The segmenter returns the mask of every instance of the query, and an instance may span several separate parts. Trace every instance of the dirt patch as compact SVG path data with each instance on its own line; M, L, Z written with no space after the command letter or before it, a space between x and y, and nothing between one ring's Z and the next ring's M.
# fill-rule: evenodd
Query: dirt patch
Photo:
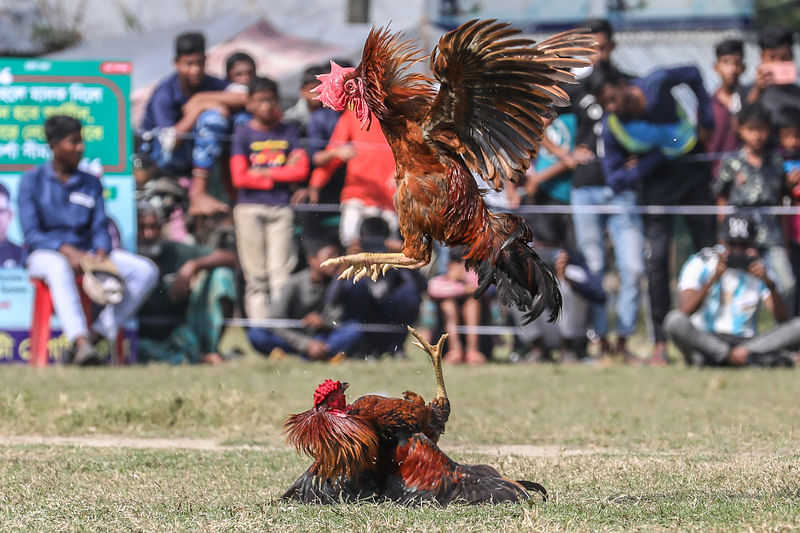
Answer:
M22 435L0 437L0 445L12 446L29 445L64 446L111 448L157 449L177 450L178 449L204 451L260 450L275 450L288 448L260 445L227 445L217 439L191 438L141 438L107 435L85 436L48 436ZM566 448L555 446L512 445L461 445L457 446L445 446L446 453L472 453L486 455L514 455L528 457L548 457L587 455L606 453L613 453L606 449L574 448Z

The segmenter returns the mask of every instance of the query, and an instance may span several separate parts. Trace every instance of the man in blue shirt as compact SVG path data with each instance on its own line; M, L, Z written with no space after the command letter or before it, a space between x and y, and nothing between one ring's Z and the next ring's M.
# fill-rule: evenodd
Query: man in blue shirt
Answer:
M247 96L245 91L227 90L230 82L216 78L205 73L205 38L201 33L189 32L178 36L175 42L175 72L159 83L147 105L141 127L149 133L139 149L148 155L159 168L178 175L192 175L189 213L196 215L212 215L229 211L227 205L208 194L207 182L211 171L219 160L225 139L231 132L231 111L244 108Z
M682 269L678 284L678 308L666 315L665 328L690 365L725 365L729 366L756 365L792 365L798 355L789 351L800 349L800 317L789 321L787 308L776 286L773 275L769 272L755 248L755 225L751 219L738 215L730 215L723 223L723 245L705 249L689 258ZM761 304L769 310L779 324L766 333L757 334L757 320Z
M55 310L67 338L74 346L73 363L78 364L98 364L100 360L92 342L102 337L114 339L123 323L134 314L158 281L158 269L150 260L112 247L103 201L103 188L98 178L78 169L84 150L80 122L72 117L52 116L44 123L45 134L53 154L53 160L30 170L22 176L18 199L20 219L25 239L26 265L31 277L44 279L50 288ZM125 293L121 303L104 307L91 329L91 334L82 308L75 275L82 273L81 261L105 261L109 257L125 283Z
M702 151L700 144L709 137L714 125L713 109L709 95L704 88L699 70L694 65L657 70L646 76L631 80L609 76L596 89L596 95L605 112L603 139L605 153L602 162L607 183L613 191L638 190L640 204L647 205L711 205L709 164L698 158ZM645 215L644 228L650 251L647 263L648 285L652 321L654 326L655 347L649 364L660 366L666 364L666 338L662 324L671 306L669 284L669 254L673 221L671 215ZM715 242L715 220L713 216L684 215L695 249L698 250ZM698 101L697 126L692 122L672 94L672 88L685 84L692 90Z

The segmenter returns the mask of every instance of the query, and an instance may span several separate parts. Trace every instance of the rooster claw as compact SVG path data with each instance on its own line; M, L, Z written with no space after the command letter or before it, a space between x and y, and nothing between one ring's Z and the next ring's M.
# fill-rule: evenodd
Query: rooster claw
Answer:
M348 265L339 275L337 279L351 279L355 283L367 276L374 282L378 280L381 275L385 275L390 268L400 268L415 269L424 266L428 262L410 258L401 253L362 253L344 256L329 259L322 263L321 266Z

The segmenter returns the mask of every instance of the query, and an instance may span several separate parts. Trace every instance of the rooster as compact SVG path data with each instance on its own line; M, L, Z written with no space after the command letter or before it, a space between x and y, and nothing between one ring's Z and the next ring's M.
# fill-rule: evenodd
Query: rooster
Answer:
M522 217L507 213L491 214L472 175L477 173L490 187L501 191L506 180L516 183L529 167L543 133L545 118L553 116L552 105L568 105L570 99L558 83L574 83L574 76L566 69L589 64L579 57L594 53L592 37L577 30L563 32L539 43L518 37L519 31L501 22L472 20L443 36L430 56L430 67L437 81L408 69L426 56L401 34L373 28L366 40L358 68L344 68L331 61L331 73L318 76L320 83L315 89L322 104L335 110L352 109L364 128L377 121L393 151L396 164L395 204L404 241L402 253L363 253L334 258L329 263L347 266L340 277L358 279L368 275L374 280L389 268L418 268L430 262L433 239L451 246L466 246L465 264L480 276L475 298L495 283L500 302L520 308L529 322L550 308L549 320L556 320L562 304L556 276L531 248L532 234Z
M400 504L412 504L429 501L445 505L456 501L474 504L526 501L534 490L547 497L544 488L536 483L506 479L494 469L485 465L464 465L456 463L438 448L437 441L443 432L450 413L450 406L443 381L441 355L446 334L433 346L423 340L415 330L408 328L431 358L437 385L437 396L428 404L417 394L407 391L402 399L372 395L362 396L351 405L347 404L345 394L348 384L328 379L318 386L314 394L314 406L308 411L290 416L284 425L287 440L299 450L312 457L315 461L286 492L282 498L309 503L333 503L366 499L393 501Z

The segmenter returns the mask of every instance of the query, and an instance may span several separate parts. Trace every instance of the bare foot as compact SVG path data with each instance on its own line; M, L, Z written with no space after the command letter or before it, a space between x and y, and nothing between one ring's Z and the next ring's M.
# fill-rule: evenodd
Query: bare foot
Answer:
M475 350L467 351L465 356L465 360L466 364L471 365L482 365L487 363L488 361L487 357L481 352Z
M202 356L199 361L200 363L214 365L223 363L224 359L217 353L209 353Z
M460 350L450 350L443 358L444 362L451 364L459 364L464 363L464 353Z

